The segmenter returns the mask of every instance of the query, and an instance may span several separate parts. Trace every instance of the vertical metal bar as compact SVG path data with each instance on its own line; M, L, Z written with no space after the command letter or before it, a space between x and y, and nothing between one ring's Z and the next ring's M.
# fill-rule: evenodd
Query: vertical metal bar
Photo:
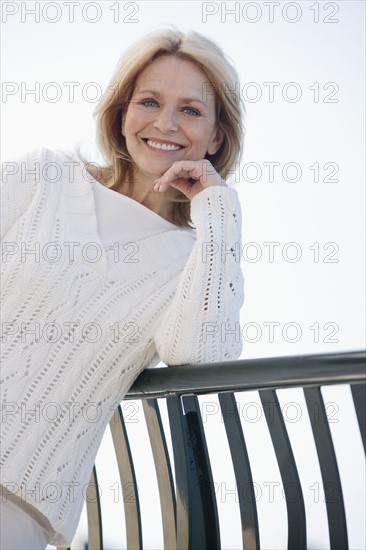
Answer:
M348 541L346 519L342 491L336 457L332 440L325 408L320 389L319 387L304 388L305 397L309 413L321 471L323 482L328 520L331 548L334 549L344 550L348 549Z
M231 455L238 489L240 513L241 517L243 549L259 549L259 534L257 513L256 500L253 483L249 458L234 395L231 393L220 393L219 399Z
M156 399L142 401L149 436L153 455L158 484L162 516L164 539L164 548L171 550L176 550L176 505L175 492L170 462L169 455L167 448L163 426L161 420L158 404Z
M288 549L301 548L306 548L306 523L305 510L302 490L295 461L290 442L280 408L277 396L275 390L263 390L259 392L276 456L286 497L286 501L288 522ZM293 489L295 489L295 495L292 496Z
M216 500L209 456L197 396L193 395L182 396L182 402L186 427L184 434L185 438L187 455L189 467L189 476L191 524L192 536L192 548L200 548L217 549L221 548L220 539L220 532Z
M125 514L127 542L127 547L136 550L142 549L142 536L141 519L138 490L131 452L129 444L122 411L119 405L110 422L110 427L114 445L121 483Z
M190 397L184 396L181 401L178 397L168 397L167 402L174 454L177 502L177 549L220 549L220 538L216 504L213 488L212 478L208 460L208 455L203 436L203 429L200 423L199 411L196 396Z
M96 469L94 464L86 495L87 523L88 521L88 550L103 550L102 518L101 511L100 496L98 488L98 483Z
M183 435L184 427L180 399L176 396L169 396L167 399L167 404L173 449L175 468L176 498L177 530L177 548L182 549L189 549L189 504L188 471L185 444Z
M351 387L352 395L357 417L360 431L365 453L366 453L366 398L366 384L352 384Z

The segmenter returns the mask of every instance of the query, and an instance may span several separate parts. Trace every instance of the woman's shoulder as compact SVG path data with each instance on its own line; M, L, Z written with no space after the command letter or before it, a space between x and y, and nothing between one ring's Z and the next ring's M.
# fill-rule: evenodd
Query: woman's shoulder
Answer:
M54 149L47 147L41 146L43 147L38 147L21 152L13 156L9 161L21 162L27 165L36 164L43 166L53 163L59 164L69 160L76 161L76 156L70 151L59 149Z

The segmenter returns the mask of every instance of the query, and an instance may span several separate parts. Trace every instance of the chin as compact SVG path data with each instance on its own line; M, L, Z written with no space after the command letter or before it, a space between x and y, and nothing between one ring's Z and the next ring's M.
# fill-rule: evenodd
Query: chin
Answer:
M155 179L162 176L170 167L172 163L166 162L164 164L160 163L160 165L152 166L150 165L144 169L145 168L139 169L142 171L147 175L152 177Z

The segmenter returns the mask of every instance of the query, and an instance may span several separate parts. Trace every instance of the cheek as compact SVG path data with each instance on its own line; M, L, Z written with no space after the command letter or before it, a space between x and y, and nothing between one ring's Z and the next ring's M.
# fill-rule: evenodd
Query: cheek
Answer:
M127 111L125 123L126 128L128 132L135 132L141 129L144 125L148 123L151 117L142 111L138 109L134 109Z
M209 147L210 140L210 136L208 132L206 131L204 131L197 136L196 141L199 147L206 152L208 145Z
M130 134L133 132L136 126L136 117L134 113L130 110L128 110L126 114L124 125L124 129L125 133Z

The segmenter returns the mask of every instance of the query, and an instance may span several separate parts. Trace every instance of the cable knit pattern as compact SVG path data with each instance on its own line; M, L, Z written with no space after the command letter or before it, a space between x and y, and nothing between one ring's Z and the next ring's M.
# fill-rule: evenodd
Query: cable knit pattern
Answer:
M138 241L136 261L114 260L111 250L104 250L99 234L92 186L80 164L74 162L63 152L41 148L3 166L1 233L2 242L1 425L1 484L35 509L50 522L53 530L47 543L62 546L71 544L79 521L91 472L104 431L116 407L143 369L154 366L161 360L168 365L233 360L241 356L242 340L238 328L240 310L243 303L243 278L240 266L241 234L241 213L237 192L229 187L214 186L203 190L191 200L191 216L196 228L196 233L178 227Z

